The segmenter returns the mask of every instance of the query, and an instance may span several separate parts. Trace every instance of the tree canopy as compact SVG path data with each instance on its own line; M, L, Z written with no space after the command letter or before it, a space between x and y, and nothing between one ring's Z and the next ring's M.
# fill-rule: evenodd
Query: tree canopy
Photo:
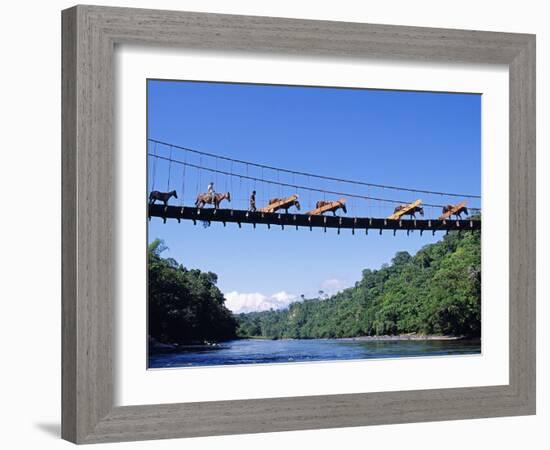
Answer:
M148 248L149 336L156 342L170 344L223 341L240 337L258 337L271 339L292 338L332 338L413 333L478 337L481 331L481 258L480 231L462 233L452 232L436 243L424 246L413 256L403 251L396 254L390 264L385 264L378 270L365 269L355 285L330 297L321 290L316 298L302 298L285 309L234 315L225 307L225 298L216 285L218 275L196 269L189 270L171 258L164 258L160 255L166 248L161 240L154 240Z
M481 292L481 260L480 231L463 233L452 232L436 243L425 246L413 256L406 252L398 252L389 265L384 265L378 270L365 269L360 280L353 287L346 289L327 299L322 295L294 303L284 310L247 313L238 315L238 335L242 337L287 338L332 338L411 333L464 336L480 336Z
M166 248L163 241L157 239L148 246L148 311L149 337L160 343L175 344L182 344L194 342L218 341L236 338L236 322L232 314L224 305L225 300L223 295L216 285L217 281L217 275L211 272L202 272L196 269L189 270L170 258L162 258L161 254Z

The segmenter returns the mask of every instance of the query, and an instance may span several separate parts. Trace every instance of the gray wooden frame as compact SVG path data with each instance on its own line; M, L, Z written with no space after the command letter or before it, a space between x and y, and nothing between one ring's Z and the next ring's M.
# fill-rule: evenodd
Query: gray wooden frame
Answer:
M62 438L78 443L84 443L326 428L395 423L535 414L535 39L534 35L335 22L86 6L77 6L62 12L62 176L62 238ZM509 67L510 95L510 340L510 379L508 385L497 386L247 400L114 407L112 350L115 263L113 259L114 229L113 219L114 195L113 165L116 159L113 135L113 55L115 44L134 43L198 49L357 58L373 57L411 60L503 64Z

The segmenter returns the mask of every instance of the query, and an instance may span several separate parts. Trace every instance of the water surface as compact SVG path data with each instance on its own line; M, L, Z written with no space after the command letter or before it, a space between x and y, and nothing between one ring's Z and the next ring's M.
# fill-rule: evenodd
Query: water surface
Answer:
M195 346L181 347L176 351L150 352L148 364L149 368L159 368L205 366L247 364L280 363L387 358L475 354L481 353L480 340L398 340L372 341L345 339L278 340L243 339L221 343L216 346L199 345Z

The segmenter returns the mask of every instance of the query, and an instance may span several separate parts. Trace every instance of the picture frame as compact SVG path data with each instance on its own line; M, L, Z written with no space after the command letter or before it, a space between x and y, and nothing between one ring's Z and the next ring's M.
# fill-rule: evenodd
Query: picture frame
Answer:
M535 35L383 25L90 6L76 6L62 12L62 426L62 438L77 443L89 443L268 432L534 414L536 409L535 307ZM117 44L137 44L205 50L256 52L312 56L386 59L507 65L509 70L510 201L509 358L509 384L494 386L203 402L124 406L114 406L113 330L116 266L113 250L116 235L113 221L116 149L114 142L114 74L113 55Z

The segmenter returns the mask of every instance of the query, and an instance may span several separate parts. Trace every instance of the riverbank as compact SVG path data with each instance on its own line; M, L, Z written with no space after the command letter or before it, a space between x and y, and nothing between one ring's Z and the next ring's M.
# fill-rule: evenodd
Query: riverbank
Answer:
M443 341L450 341L466 339L470 339L469 337L463 336L437 335L426 335L411 333L410 334L392 335L362 336L337 338L315 338L319 340L356 341L430 341L434 341L438 340ZM264 337L243 337L240 339L261 340L303 341L312 340L309 338L288 338L272 339Z
M389 335L369 336L365 336L346 338L341 338L345 340L360 341L405 341L409 340L420 341L428 341L437 340L448 341L466 339L468 338L464 336L434 335L406 334L401 335Z
M408 334L392 335L364 336L335 338L318 338L314 340L326 340L347 342L345 341L372 342L397 341L452 341L473 339L471 337L461 336L439 335L425 335L413 333ZM225 341L213 342L205 342L195 341L187 343L173 344L160 343L150 339L149 344L149 350L153 352L174 351L183 347L188 349L192 348L217 347ZM315 339L305 338L285 338L273 339L265 337L254 336L250 337L240 337L235 340L271 341L309 341Z
M177 351L183 348L188 349L194 348L199 349L207 347L215 347L219 345L224 342L228 342L232 340L216 342L206 341L193 341L181 343L162 343L155 340L149 337L148 344L148 348L150 353L159 353L166 352Z

